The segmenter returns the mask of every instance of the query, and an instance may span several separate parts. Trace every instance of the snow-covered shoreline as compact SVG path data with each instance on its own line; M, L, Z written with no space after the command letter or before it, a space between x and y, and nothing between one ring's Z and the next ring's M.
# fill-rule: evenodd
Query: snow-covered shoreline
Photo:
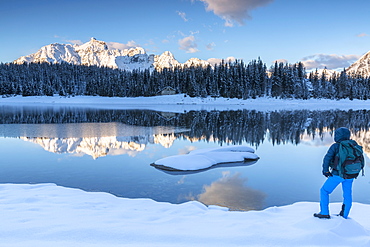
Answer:
M46 96L34 96L24 97L20 96L0 98L0 105L20 106L24 105L31 106L58 106L65 107L63 106L109 109L139 109L174 112L181 112L193 110L236 110L245 109L265 111L284 110L300 110L304 109L311 110L332 110L336 109L347 110L351 109L353 110L370 109L370 100L352 100L346 99L340 100L318 99L301 100L295 99L286 99L264 98L241 100L243 99L214 98L210 97L204 98L192 98L183 94L175 95L129 98L110 97L88 96L65 97L57 96L50 97Z
M21 185L11 184L0 184L0 217L1 223L0 230L1 246L8 247L33 246L42 247L51 246L55 247L64 246L102 246L106 247L115 246L296 246L370 246L370 205L354 203L349 220L334 216L329 220L323 220L315 218L311 215L318 210L318 202L302 202L286 206L269 208L262 211L250 211L246 212L230 211L217 206L207 206L195 201L179 204L174 204L158 202L148 199L133 199L119 198L107 193L97 192L85 192L81 190L62 187L51 184ZM341 203L332 203L331 208L333 213L340 210Z

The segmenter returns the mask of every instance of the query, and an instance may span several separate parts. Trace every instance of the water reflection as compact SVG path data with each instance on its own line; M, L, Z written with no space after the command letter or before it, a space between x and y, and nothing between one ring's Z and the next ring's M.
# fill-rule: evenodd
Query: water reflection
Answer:
M264 200L266 196L263 192L250 188L245 185L247 182L247 178L242 178L240 173L236 173L232 175L229 171L225 171L220 179L214 182L210 185L204 185L204 192L194 197L188 199L195 199L207 205L216 205L226 207L232 210L244 211L253 210L261 210L264 205Z
M143 151L148 144L159 144L165 147L170 147L176 139L174 134L180 132L187 131L186 129L167 126L158 126L152 127L134 126L118 123L82 123L78 124L9 124L1 126L3 134L7 137L18 137L25 141L28 141L40 145L47 151L60 154L64 153L79 154L86 154L92 156L94 159L108 155L128 154L131 156L135 156L137 152Z
M174 203L181 203L192 199L199 200L207 204L217 204L236 210L259 209L277 205L284 205L299 201L318 201L318 192L325 178L321 174L322 159L333 140L332 134L336 127L346 126L350 128L356 141L364 147L365 152L370 153L370 112L366 110L356 111L311 111L307 110L262 112L251 110L225 111L196 111L166 114L156 111L84 109L67 107L43 108L1 106L0 111L0 152L2 157L0 179L0 183L55 183L63 186L79 188L88 191L102 191L129 198L146 198ZM228 144L253 145L261 159L254 165L219 167L201 172L177 176L172 176L154 169L149 164L165 156L185 154L192 150L203 148L213 148ZM369 176L357 179L353 197L357 202L370 203L369 195ZM332 200L341 200L341 194L333 193Z
M338 127L345 126L351 129L354 139L364 147L365 152L370 153L370 136L369 132L370 120L370 112L366 110L350 111L331 110L325 111L317 111L301 110L289 111L285 110L279 111L263 112L252 110L222 111L194 111L182 113L165 113L141 110L118 110L84 109L67 107L47 108L17 107L4 106L1 108L0 123L0 136L7 137L21 137L25 140L40 144L47 150L58 153L65 152L76 153L80 152L87 153L96 158L103 156L114 150L133 150L137 152L143 151L148 143L159 143L165 147L170 147L176 139L182 138L194 142L202 141L219 143L219 145L228 144L240 144L244 142L257 147L266 139L275 145L289 143L298 144L308 138L312 140L316 138L323 139L325 133L331 133ZM95 145L97 150L93 151ZM126 153L120 151L116 153Z
M59 154L65 153L76 154L85 154L89 155L95 159L101 157L108 155L121 155L126 154L133 157L139 152L143 151L145 148L144 144L137 143L129 141L120 141L118 137L112 136L106 137L97 137L75 138L46 138L42 137L38 138L21 137L22 140L31 142L39 145L47 151Z
M171 167L165 167L161 165L151 164L151 165L159 171L163 172L167 174L174 175L187 175L199 173L209 170L217 168L237 167L244 167L249 166L254 164L259 160L246 160L242 162L217 163L219 164L211 165L213 166L209 167L204 169L193 170L185 171L171 170Z

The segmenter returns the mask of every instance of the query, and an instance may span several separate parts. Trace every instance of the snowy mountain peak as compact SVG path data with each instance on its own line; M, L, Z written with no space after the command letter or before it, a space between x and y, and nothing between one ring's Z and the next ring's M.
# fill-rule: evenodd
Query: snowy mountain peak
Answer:
M42 47L40 50L33 54L28 56L23 56L18 59L14 61L14 63L19 64L35 62L59 63L64 61L69 63L78 64L80 60L77 53L72 45L69 44L65 45L55 43Z
M174 57L174 56L170 51L166 51L160 55L156 55L154 58L154 64L153 64L156 69L171 68L176 67L174 66L179 66L180 64Z
M104 51L108 50L108 45L103 41L99 41L92 37L89 42L85 43L85 44L78 46L75 47L76 51L85 50L85 51L98 52Z
M164 68L171 68L178 66L185 65L178 62L170 51L166 51L160 55L148 55L143 47L138 47L121 50L119 49L110 49L107 43L103 41L99 41L93 37L89 41L81 45L61 44L56 43L45 46L35 53L27 56L22 56L13 62L19 64L36 62L58 63L65 62L78 65L95 66L101 66L126 70L135 70L155 69L160 70ZM209 64L209 63L203 60L192 58L185 63L188 65L200 65L205 66Z
M81 45L61 44L57 43L45 46L35 53L27 56L23 56L13 62L19 64L37 62L58 63L65 62L78 65L95 66L102 66L127 70L139 69L143 70L151 68L154 60L150 55L146 54L145 50L141 47L132 48L123 50L117 49L110 50L106 42L91 38L90 41Z
M138 54L145 55L146 53L144 49L145 48L139 47L134 47L136 48L125 49L124 51L127 56L134 56Z
M174 56L170 51L166 51L161 55L170 57L174 58Z
M348 67L347 72L348 73L359 73L364 75L362 76L370 76L370 51L365 54L358 60L350 66Z
M192 58L190 59L184 63L184 65L189 66L199 66L206 67L211 64L208 61L202 60L198 58Z

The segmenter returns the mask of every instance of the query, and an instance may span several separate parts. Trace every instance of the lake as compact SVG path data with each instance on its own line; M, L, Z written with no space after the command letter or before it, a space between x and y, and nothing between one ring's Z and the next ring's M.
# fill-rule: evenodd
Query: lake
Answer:
M350 128L353 133L352 138L364 147L366 163L370 162L367 155L370 151L370 112L366 110L347 111L335 110L320 111L298 110L263 111L249 110L223 111L207 111L163 112L144 110L124 110L62 107L2 106L0 120L0 146L1 164L0 183L54 183L58 185L92 191L108 192L120 197L131 198L149 198L161 202L180 203L195 199L209 205L222 205L234 210L260 210L268 207L285 205L300 201L319 201L319 190L325 179L321 172L322 159L333 140L333 131L337 128L343 126ZM169 173L155 168L149 165L162 157L187 153L192 150L228 145L246 145L254 148L260 159L256 162L215 167L204 171L191 173ZM355 180L353 191L353 201L370 204L370 174ZM341 190L339 187L331 197L332 202L341 201ZM370 170L366 164L365 175Z

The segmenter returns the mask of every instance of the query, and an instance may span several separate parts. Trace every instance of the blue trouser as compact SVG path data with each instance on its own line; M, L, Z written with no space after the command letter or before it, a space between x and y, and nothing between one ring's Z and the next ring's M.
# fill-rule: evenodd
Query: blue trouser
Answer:
M339 176L333 176L329 177L321 188L320 191L320 213L323 215L329 215L329 196L337 186L342 182L343 200L344 208L343 217L346 218L348 217L352 203L352 187L353 179L344 179Z

